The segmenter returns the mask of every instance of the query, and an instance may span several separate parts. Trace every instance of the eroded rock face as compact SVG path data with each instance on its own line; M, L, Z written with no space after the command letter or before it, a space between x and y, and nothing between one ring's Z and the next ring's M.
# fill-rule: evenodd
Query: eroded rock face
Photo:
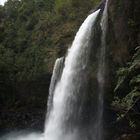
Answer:
M122 126L121 130L116 126L115 119L117 117L114 111L112 110L110 105L113 99L114 93L114 89L116 82L117 78L116 71L120 68L126 66L129 61L131 60L137 46L139 46L140 42L140 22L139 18L140 12L140 1L138 0L132 0L134 1L126 0L109 0L109 7L108 11L109 17L109 21L107 37L107 54L108 66L107 87L106 87L108 92L105 96L105 111L104 115L105 121L105 129L108 130L106 139L109 140L115 140L114 136L117 136L123 134L127 132L124 128L123 130L123 125L119 125ZM137 140L137 136L133 138L133 136L128 136L123 137L120 136L117 140ZM118 132L118 134L115 133Z
M140 1L136 0L132 1L124 0L123 1L119 0L109 0L109 19L108 38L108 62L110 70L110 72L108 73L112 74L109 78L114 77L116 70L117 69L122 66L126 65L126 62L131 59L131 57L133 54L135 49L138 45L139 39L139 16L139 9Z
M129 1L127 0L109 0L109 5L108 14L109 14L108 18L109 18L107 38L107 44L108 66L108 70L109 75L110 87L112 89L114 88L113 84L115 80L116 70L121 67L126 65L133 55L137 46L139 46L140 40L140 22L139 18L140 10L140 1L138 0Z
M112 57L116 65L122 65L126 63L128 59L132 56L133 53L135 48L138 46L139 38L139 29L140 27L139 22L140 5L140 1L136 0L131 1L125 0L110 0L109 3L109 21L108 42L110 53L110 57Z

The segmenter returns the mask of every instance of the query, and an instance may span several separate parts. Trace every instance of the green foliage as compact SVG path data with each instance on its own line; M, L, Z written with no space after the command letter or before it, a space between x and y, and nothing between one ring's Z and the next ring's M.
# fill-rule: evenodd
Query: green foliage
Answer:
M113 108L118 112L118 120L122 119L123 118L128 118L129 120L129 124L131 127L135 127L135 123L131 120L133 120L135 115L139 115L140 113L137 107L139 105L140 97L140 73L139 75L140 67L140 47L136 48L136 51L133 57L131 62L129 62L128 67L122 68L117 72L118 78L118 82L114 91L115 91L116 95L114 98L114 100L112 103Z
M119 76L117 85L116 86L114 90L115 91L119 88L124 81L126 76L127 74L128 76L128 69L126 68L120 68L118 72L117 70L117 75Z
M10 111L8 110L14 110L14 115L17 110L15 109L22 110L24 107L27 111L30 103L31 111L36 106L42 110L46 107L46 102L43 98L47 98L48 90L53 67L55 60L59 57L64 56L68 47L71 43L80 25L89 12L95 5L94 0L87 0L89 1L81 0L27 0L8 0L4 6L0 6L0 106L3 111L2 112L6 114L6 118ZM2 126L3 122L0 122L0 126ZM13 125L14 124L11 118L10 119ZM0 115L0 120L3 120ZM14 120L18 117L14 117Z
M130 120L129 122L129 126L132 128L136 128L135 122Z
M120 98L116 96L114 102L112 104L113 106L118 108L120 112L125 113L125 112L131 110L129 109L133 109L132 108L135 104L135 103L140 97L140 93L136 87L134 90L133 90L129 93L123 98L121 100Z
M70 6L71 8L71 0L55 0L55 11L58 12L62 10L65 10L69 8ZM64 11L67 12L69 11Z

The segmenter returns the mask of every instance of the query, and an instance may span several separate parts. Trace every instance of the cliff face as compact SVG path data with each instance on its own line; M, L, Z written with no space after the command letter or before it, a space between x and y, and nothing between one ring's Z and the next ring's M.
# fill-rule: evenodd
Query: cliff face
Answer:
M114 97L118 95L120 102L119 101L118 104L123 103L124 106L124 100L129 94L132 90L135 87L139 88L139 86L135 82L135 86L130 84L129 82L135 77L137 76L138 78L138 73L136 73L136 69L132 71L131 72L131 77L129 73L126 77L127 82L123 84L123 88L121 85L120 91L119 89L116 93L115 88L119 82L120 78L117 73L118 70L127 67L128 73L130 72L130 66L132 69L133 61L137 62L137 68L139 72L140 68L139 65L138 67L140 53L138 53L136 49L140 44L140 20L139 16L140 12L140 1L138 0L129 1L127 0L109 0L109 23L107 39L108 53L108 84L107 86L108 92L105 98L105 104L106 102L105 111L105 119L110 125L109 131L113 134L111 137L114 140L114 139L121 140L128 140L126 139L136 140L140 138L140 136L136 134L139 130L139 127L131 128L129 125L130 122L127 119L128 115L124 116L124 118L119 121L117 121L118 116L121 109L115 110L118 107L112 107L112 102ZM130 115L134 120L134 122L138 122L138 121L136 116L131 114L133 112L129 111L128 111ZM134 55L135 57L137 52L137 61L134 60ZM135 134L137 136L133 136L134 132ZM119 137L118 139L116 138ZM106 138L109 139L111 138Z
M108 51L108 61L110 73L110 77L114 82L114 76L116 72L117 69L123 66L126 66L128 61L130 61L135 52L135 48L139 46L140 38L140 30L139 32L140 25L139 16L140 10L139 12L140 6L140 2L137 0L132 1L124 0L123 1L119 0L109 0L109 20L108 35L107 39Z
M133 54L134 53L134 49L138 46L139 38L139 14L140 2L137 0L132 1L124 0L123 1L119 0L110 0L109 3L109 29L108 33L109 37L110 55L114 57L112 57L116 65L122 65L128 61Z

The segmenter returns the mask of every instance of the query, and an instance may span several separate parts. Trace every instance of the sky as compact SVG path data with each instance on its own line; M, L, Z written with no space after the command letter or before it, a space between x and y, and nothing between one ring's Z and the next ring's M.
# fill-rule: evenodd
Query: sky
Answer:
M4 2L8 1L6 0L0 0L0 5L4 5Z

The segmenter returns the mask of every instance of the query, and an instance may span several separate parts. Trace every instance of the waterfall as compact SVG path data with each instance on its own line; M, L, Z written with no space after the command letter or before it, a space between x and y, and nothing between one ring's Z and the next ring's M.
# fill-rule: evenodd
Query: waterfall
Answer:
M101 45L98 61L98 70L97 74L98 86L98 101L96 121L95 125L94 134L96 138L96 140L102 140L103 138L103 123L102 119L103 115L103 110L104 94L105 79L106 69L106 36L108 21L108 0L106 2L106 3L103 14L101 21L101 28L102 32L101 39Z
M60 81L58 82L56 87L55 87L53 99L53 107L51 111L45 127L45 139L52 140L75 140L79 137L78 131L79 131L76 124L77 119L80 119L81 112L80 103L78 107L78 109L76 105L78 101L77 99L79 93L83 95L79 95L83 97L86 93L84 92L82 94L82 90L84 91L84 85L83 84L86 80L86 76L84 73L89 60L88 55L90 51L91 41L90 43L92 33L92 29L96 20L96 18L100 10L98 10L92 14L87 17L87 18L81 26L79 30L76 35L71 47L68 52L68 54L65 60L64 68L62 74ZM74 125L75 127L72 126Z
M103 140L103 117L102 119L103 113L103 102L105 81L106 61L106 56L105 58L106 50L106 36L108 15L107 14L107 1L105 7L101 21L101 28L102 32L101 39L101 44L99 48L99 52L97 72L97 84L98 82L97 97L94 98L97 99L96 112L92 120L85 112L85 103L87 96L88 82L88 69L91 50L96 42L92 42L92 40L96 34L94 34L94 29L96 29L96 23L100 10L98 10L88 16L81 26L79 30L76 35L71 47L68 51L66 58L60 58L56 60L50 85L48 101L47 114L45 125L45 129L43 134L34 133L26 135L8 136L1 139L4 140Z
M54 90L59 80L60 80L63 68L64 61L64 57L60 57L62 58L58 58L55 63L52 76L51 79L49 91L49 94L47 108L47 117L48 117L53 105L53 100Z

